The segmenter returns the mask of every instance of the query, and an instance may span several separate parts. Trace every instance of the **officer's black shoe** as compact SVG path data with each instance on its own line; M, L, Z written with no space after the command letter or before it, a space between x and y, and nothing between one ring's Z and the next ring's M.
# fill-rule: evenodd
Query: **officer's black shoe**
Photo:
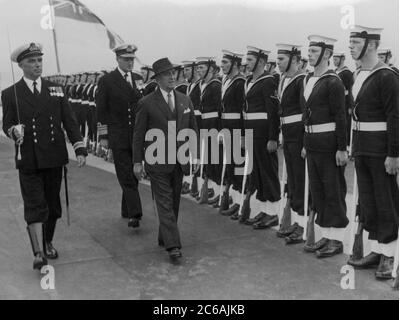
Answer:
M129 228L139 228L140 226L140 220L135 218L131 219L130 218L128 225Z
M343 253L343 243L340 241L333 240L329 240L328 244L319 250L316 251L316 254L317 258L321 259L324 258L329 258Z
M285 238L286 245L291 245L300 244L304 242L303 238L304 230L302 227L298 226L297 226L296 230L291 234L289 236Z
M381 260L381 255L373 252L372 253L365 257L359 260L355 260L351 257L347 263L348 265L352 266L356 269L364 269L377 268Z
M328 245L329 240L325 238L323 238L316 243L312 245L305 245L304 247L304 251L308 253L314 253L318 250L322 250L321 249Z
M184 195L190 194L190 189L188 188L189 189L185 188L187 189L182 189L181 194Z
M59 256L57 250L53 247L52 243L46 243L45 246L45 257L50 260L53 260L58 259Z
M240 205L236 204L235 203L232 207L227 210L223 211L220 212L221 215L226 216L232 216L237 213L238 213L239 209L240 209Z
M199 196L199 192L193 192L195 193L191 192L190 195L191 197L196 198Z
M247 219L244 223L244 224L249 225L253 225L259 222L265 218L266 214L267 213L262 212L260 213L255 217L251 219Z
M278 230L276 234L278 238L284 238L288 237L296 231L296 229L300 226L296 223L293 225L292 225L285 229L280 228L280 230Z
M214 205L219 203L220 197L221 196L218 196L212 199L208 200L208 204L213 206Z
M390 280L392 279L392 275L394 264L394 258L390 258L383 255L382 254L381 259L381 260L376 273L375 274L376 279L379 280Z
M266 215L262 220L257 223L253 225L254 230L262 230L271 228L279 225L279 221L278 216L271 216L266 214Z
M33 270L38 270L40 271L44 266L48 265L48 261L47 260L44 256L44 254L38 253L40 254L36 254L34 259L33 266Z

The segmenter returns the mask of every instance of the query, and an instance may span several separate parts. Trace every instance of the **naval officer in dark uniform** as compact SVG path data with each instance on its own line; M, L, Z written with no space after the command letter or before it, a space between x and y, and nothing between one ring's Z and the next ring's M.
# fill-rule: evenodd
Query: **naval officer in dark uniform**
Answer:
M58 252L52 245L57 221L61 216L60 190L62 179L62 169L68 162L68 154L65 140L64 129L73 145L77 158L79 167L84 166L87 154L76 120L61 86L47 81L41 78L42 70L42 45L31 43L20 47L13 52L11 58L13 62L18 63L24 74L23 78L13 86L4 90L1 97L4 110L3 129L7 136L16 142L16 167L19 171L19 177L24 206L24 215L34 255L34 268L39 270L47 263L47 259L58 259Z
M97 110L97 117L100 124L99 129L99 133L100 142L103 147L112 149L117 177L123 192L121 208L121 214L123 218L129 218L129 227L138 228L142 217L142 207L138 189L138 181L134 175L132 163L132 152L133 134L137 104L141 97L140 93L136 86L132 72L134 64L135 53L138 48L132 45L126 44L113 49L117 58L118 66L115 70L101 78L99 82L96 100Z

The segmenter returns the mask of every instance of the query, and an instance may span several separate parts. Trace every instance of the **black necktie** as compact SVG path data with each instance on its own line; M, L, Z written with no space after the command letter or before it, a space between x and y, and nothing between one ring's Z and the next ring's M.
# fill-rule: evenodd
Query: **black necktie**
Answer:
M33 83L33 90L34 88L33 92L34 96L39 96L39 92L37 88L37 83L35 80Z
M131 88L132 88L132 84L130 82L128 77L128 73L126 73L124 77L126 82L128 83Z

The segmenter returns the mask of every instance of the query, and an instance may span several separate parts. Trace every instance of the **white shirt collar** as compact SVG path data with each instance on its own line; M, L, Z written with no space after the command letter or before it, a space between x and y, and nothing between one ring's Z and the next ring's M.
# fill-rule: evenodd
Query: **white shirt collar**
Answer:
M168 92L167 92L164 90L160 88L159 88L167 104L168 102ZM170 93L172 98L173 103L175 99L174 91L173 89Z
M125 79L125 74L129 75L128 76L128 80L131 84L132 83L132 79L131 72L124 72L118 65L118 69L123 78Z
M33 83L34 81L29 79L25 77L23 77L24 80L28 87L31 91L32 93L34 92L34 88ZM37 84L37 89L41 94L42 85L42 81L40 77L39 78L35 80Z

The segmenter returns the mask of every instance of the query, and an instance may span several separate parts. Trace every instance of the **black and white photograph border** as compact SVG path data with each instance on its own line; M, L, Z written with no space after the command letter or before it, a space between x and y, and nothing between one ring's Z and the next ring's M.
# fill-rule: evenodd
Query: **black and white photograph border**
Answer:
M147 316L177 316L182 318L216 316L246 318L245 302L268 300L399 300L399 82L399 0L0 0L0 94L0 300L148 300L154 303ZM183 130L196 138L178 137ZM201 133L212 132L208 141ZM168 301L181 301L174 308ZM238 301L227 305L221 301Z

